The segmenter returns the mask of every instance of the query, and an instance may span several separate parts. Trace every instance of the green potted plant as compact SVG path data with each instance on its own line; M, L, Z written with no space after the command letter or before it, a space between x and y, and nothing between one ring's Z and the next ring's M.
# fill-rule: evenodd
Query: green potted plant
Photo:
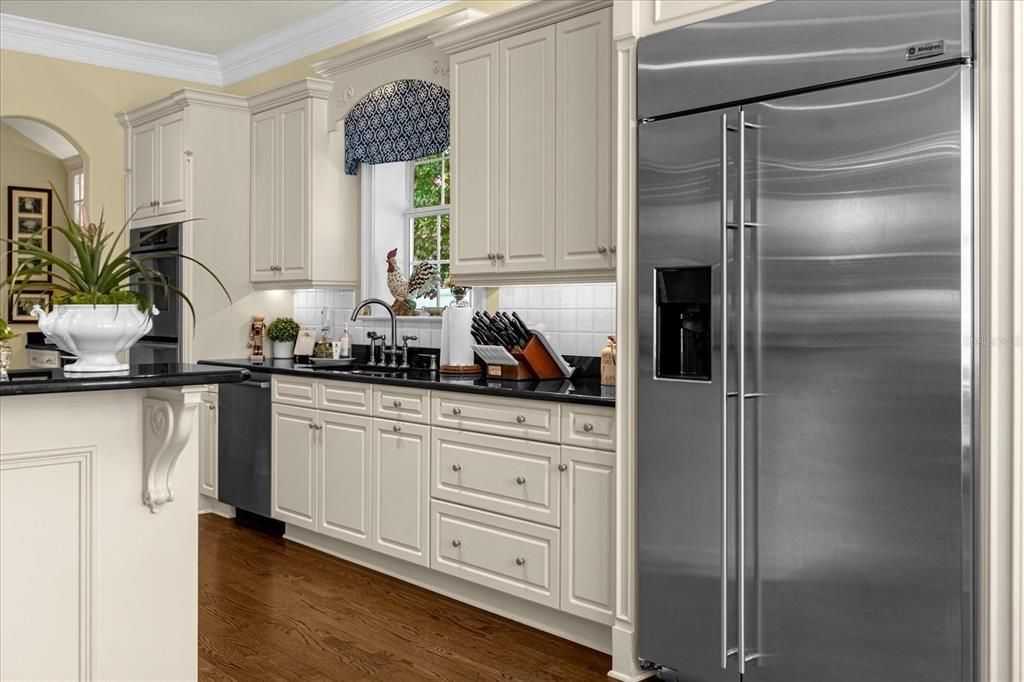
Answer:
M301 327L292 317L281 317L274 320L267 329L267 335L273 343L273 357L277 359L288 359L293 357L295 344Z
M13 350L7 342L11 339L20 335L10 328L6 320L0 317L0 380L5 379L10 362Z
M65 219L67 226L47 226L42 229L56 231L66 238L74 254L74 259L65 259L42 247L38 238L4 239L10 249L31 258L11 259L18 264L3 282L15 294L37 285L41 278L50 277L48 287L54 291L54 311L47 313L37 306L32 311L45 335L61 349L78 357L77 362L65 367L65 371L104 372L127 370L129 365L118 361L117 354L127 350L152 329L152 315L160 314L152 303L156 291L178 296L195 316L190 299L152 266L152 260L163 256L159 254L136 255L131 252L138 244L123 244L132 215L117 232L107 230L102 214L98 225L85 219L81 225L72 219L55 187L50 183ZM201 262L182 253L175 256L193 262L212 276L230 301L230 295L219 278ZM148 234L147 238L160 233L159 229Z

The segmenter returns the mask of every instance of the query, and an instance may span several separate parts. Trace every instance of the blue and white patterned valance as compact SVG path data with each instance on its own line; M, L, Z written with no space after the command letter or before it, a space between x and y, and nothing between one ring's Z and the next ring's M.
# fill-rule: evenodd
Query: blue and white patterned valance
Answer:
M353 106L345 120L345 174L356 175L360 163L375 164L414 160L444 151L449 145L450 92L444 87L427 81L407 79L389 83L372 91Z

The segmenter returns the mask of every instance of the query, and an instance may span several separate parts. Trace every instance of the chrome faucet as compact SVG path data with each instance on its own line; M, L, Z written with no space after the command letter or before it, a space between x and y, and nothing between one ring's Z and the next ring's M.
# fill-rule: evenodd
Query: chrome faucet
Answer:
M391 340L392 344L390 349L386 349L386 340L384 348L382 347L382 365L385 358L390 354L390 362L386 365L390 368L397 368L396 358L398 353L397 338L397 321L393 310L389 304L382 300L377 298L368 298L358 304L353 311L351 318L351 322L356 322L359 313L363 308L373 304L377 304L381 306L386 310L390 317L391 323ZM372 344L371 346L371 355L372 353Z

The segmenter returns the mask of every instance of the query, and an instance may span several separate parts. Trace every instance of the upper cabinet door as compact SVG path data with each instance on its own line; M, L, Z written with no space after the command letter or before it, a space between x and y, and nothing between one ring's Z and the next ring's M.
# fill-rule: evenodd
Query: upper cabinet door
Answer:
M557 270L587 270L613 268L615 263L615 245L612 238L612 180L611 157L612 151L611 98L611 7L603 10L562 22L557 25L557 156L556 183L558 207L556 224Z
M501 195L498 214L498 251L496 255L500 269L506 272L552 271L555 266L555 182L556 30L552 25L499 41L499 129L498 172Z
M303 100L277 109L280 141L278 145L279 161L276 169L280 179L280 216L278 244L280 257L277 263L280 280L300 280L309 278L310 194L310 125L308 104Z
M150 217L156 215L157 195L157 164L156 121L131 128L131 160L130 177L132 218L136 220Z
M277 118L274 110L253 115L251 127L251 185L250 278L254 283L277 280L277 217L278 195L276 191L275 175L278 167L276 138Z
M487 274L496 271L498 194L497 151L498 125L498 46L495 42L451 56L451 164L452 190L451 271L456 274Z
M157 215L163 215L180 212L186 210L186 196L185 120L183 111L163 117L156 121L157 169Z

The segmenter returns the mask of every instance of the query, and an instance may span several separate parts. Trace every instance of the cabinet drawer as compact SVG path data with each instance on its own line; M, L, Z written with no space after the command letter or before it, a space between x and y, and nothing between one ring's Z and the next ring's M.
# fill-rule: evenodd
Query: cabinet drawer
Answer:
M369 416L371 414L372 386L365 384L343 382L327 381L321 380L318 385L318 407L321 409Z
M498 398L487 396L468 396L459 394L435 392L432 399L432 423L438 426L552 442L559 442L559 404L520 399Z
M29 349L27 352L27 362L29 368L55 368L60 366L60 353L56 351Z
M576 405L562 405L562 442L566 444L605 450L615 450L616 443L615 416L614 408Z
M425 424L429 423L429 391L388 386L374 386L373 391L373 416Z
M434 427L432 431L431 449L432 461L431 493L434 497L531 521L557 526L559 522L559 486L557 466L561 449L556 445Z
M559 532L555 529L435 500L431 504L432 527L431 540L431 567L439 571L555 608L559 607Z
M287 376L274 376L272 380L272 402L307 407L316 407L316 380Z

